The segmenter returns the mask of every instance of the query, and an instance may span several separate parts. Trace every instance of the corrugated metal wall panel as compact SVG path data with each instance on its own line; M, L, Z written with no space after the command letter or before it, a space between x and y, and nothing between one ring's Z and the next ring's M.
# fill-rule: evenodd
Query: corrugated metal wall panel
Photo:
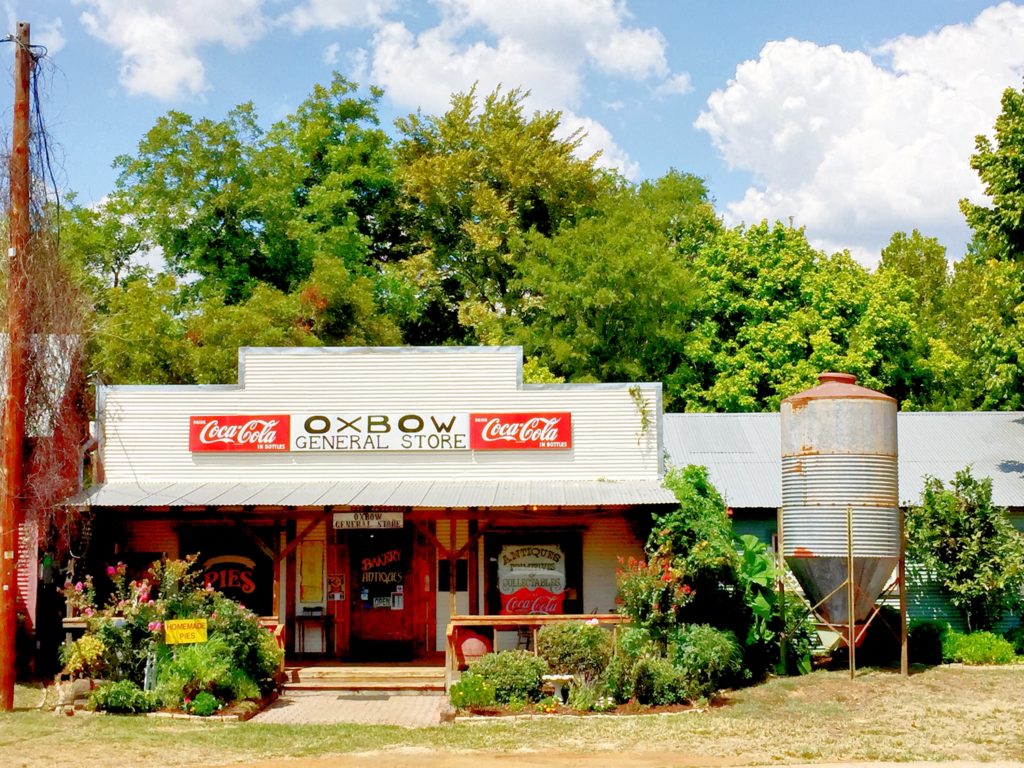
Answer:
M179 542L177 533L170 520L147 520L145 521L128 521L126 528L125 546L129 552L139 552L164 553L170 558L176 558L190 554L179 552Z
M658 479L660 465L657 408L660 390L656 384L642 386L652 421L642 435L638 407L627 385L607 385L521 388L517 377L519 358L517 350L499 350L488 353L443 355L431 350L400 350L390 354L381 352L317 355L248 353L245 388L201 387L113 387L102 390L104 425L103 456L107 482L212 481L237 480L294 481L360 479L463 479L573 478L578 479ZM574 448L569 451L269 453L189 453L188 426L190 415L311 412L405 411L512 412L572 411ZM472 367L471 375L459 373L462 366Z
M616 606L616 571L619 567L618 558L644 557L642 543L636 539L626 520L620 516L596 518L584 533L583 540L583 591L585 612L613 612Z
M16 611L24 613L27 618L30 628L35 628L36 616L38 579L38 556L37 529L36 525L27 522L18 525L18 549L16 565L17 596L16 605Z

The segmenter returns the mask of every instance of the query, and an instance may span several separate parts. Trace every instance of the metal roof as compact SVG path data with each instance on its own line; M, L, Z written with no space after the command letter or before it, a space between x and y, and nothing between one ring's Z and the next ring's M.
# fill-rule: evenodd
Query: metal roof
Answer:
M72 499L69 503L91 507L163 508L168 507L308 507L459 508L598 507L675 504L675 496L655 480L609 481L486 481L482 480L436 481L345 481L329 483L203 483L105 484L93 486Z
M975 478L992 477L993 501L999 506L1024 507L1024 412L899 412L897 418L899 462L899 497L903 503L914 503L919 499L926 476L933 476L949 483L957 472L970 464ZM695 464L708 466L710 478L730 506L742 508L775 508L781 505L781 442L779 414L665 414L664 419L664 441L670 465L677 466Z

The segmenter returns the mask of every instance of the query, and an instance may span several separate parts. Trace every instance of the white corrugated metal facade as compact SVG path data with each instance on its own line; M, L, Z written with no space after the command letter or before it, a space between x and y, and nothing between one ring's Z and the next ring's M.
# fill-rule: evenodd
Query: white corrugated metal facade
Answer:
M522 385L520 348L319 348L241 349L240 384L228 386L103 386L99 402L105 482L111 485L206 481L323 482L343 480L500 479L658 480L660 472L660 384ZM300 413L392 412L522 412L571 411L573 422L573 448L565 451L380 451L245 453L190 453L189 420L192 415ZM630 387L642 394L651 420L642 427L640 410Z

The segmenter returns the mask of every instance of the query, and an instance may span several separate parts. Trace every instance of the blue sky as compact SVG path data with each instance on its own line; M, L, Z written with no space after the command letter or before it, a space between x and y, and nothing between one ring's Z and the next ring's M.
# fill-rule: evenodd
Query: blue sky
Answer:
M675 168L705 177L720 213L731 224L793 217L815 245L829 251L847 248L865 264L873 264L893 231L917 228L942 240L954 259L961 254L968 235L956 203L960 198L984 199L969 162L975 134L991 131L1003 89L1022 86L1024 74L1024 4L945 0L862 0L858 2L737 0L13 0L4 3L9 30L18 19L32 23L33 41L50 47L44 108L51 134L60 146L64 182L84 202L99 200L113 187L112 159L133 151L142 135L169 108L219 119L235 104L252 100L267 125L288 115L316 84L337 70L357 82L384 87L383 123L416 110L438 114L453 91L517 86L530 90L529 108L562 110L566 127L586 129L588 150L602 150L602 161L637 182ZM10 120L10 96L0 98L0 119Z

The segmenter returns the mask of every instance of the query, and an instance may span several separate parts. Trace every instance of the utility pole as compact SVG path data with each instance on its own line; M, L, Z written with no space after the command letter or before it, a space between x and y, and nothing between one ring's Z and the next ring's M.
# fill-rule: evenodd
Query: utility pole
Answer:
M18 525L24 514L23 468L25 433L25 407L27 340L25 330L27 287L25 263L30 235L29 194L29 83L33 60L30 51L30 24L19 21L16 34L14 118L10 164L10 203L9 212L10 240L7 293L8 333L6 402L4 408L3 439L3 462L4 474L3 497L0 507L0 711L12 711L14 694L17 579Z

